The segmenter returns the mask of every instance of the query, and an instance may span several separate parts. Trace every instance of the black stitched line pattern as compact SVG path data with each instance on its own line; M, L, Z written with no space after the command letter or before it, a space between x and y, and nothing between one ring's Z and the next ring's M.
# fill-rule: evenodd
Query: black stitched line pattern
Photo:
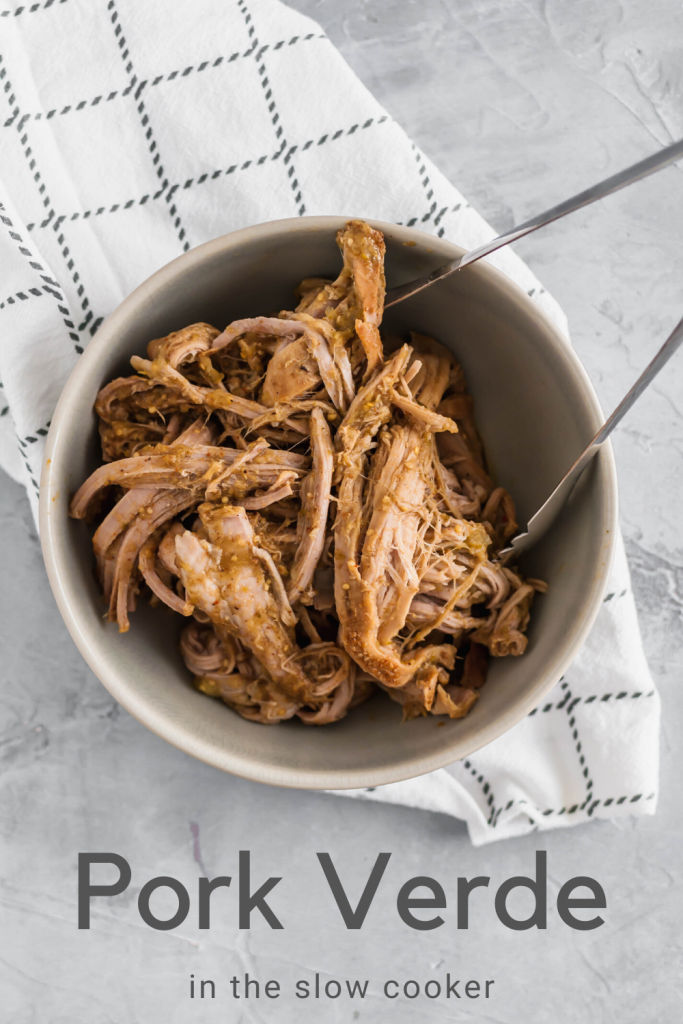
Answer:
M444 215L450 212L454 213L462 209L464 210L470 208L470 204L465 201L456 204L449 209L447 206L441 208L436 216L432 217L436 208L436 204L432 203L430 210L421 217L414 216L405 222L405 226L412 227L416 225L420 221L425 224L433 217L433 223L436 228L438 226L437 237L443 238L445 234L445 228L439 225ZM532 298L535 294L541 295L545 293L546 289L542 287L537 288L533 287L526 293ZM422 181L423 187L429 188L429 178L425 177ZM420 169L420 173L426 173L426 166L422 163ZM417 160L421 163L423 158L417 153ZM604 599L609 601L613 594ZM398 221L397 224L403 224L403 221ZM626 593L625 590L619 597Z
M495 802L490 786L485 780L482 774L472 767L470 761L464 761L464 765L482 786L484 792L488 794L488 802L491 809L487 824L493 827L497 826L501 814L509 811L516 805L529 807L546 817L555 814L560 815L565 813L572 814L583 808L576 804L569 808L563 807L559 809L546 809L541 812L539 808L535 807L526 799L509 800L505 806L495 809ZM647 801L653 800L657 794L653 792L643 796L643 794L627 795L594 800L587 810L587 815L592 816L595 809L600 805L607 807L612 805L620 806L626 803L634 804L642 800ZM369 793L374 792L377 787L369 787L364 791ZM529 817L530 824L536 825L534 819Z
M44 10L52 6L56 3L62 4L68 1L66 0L45 0L43 4L37 3L29 5L21 6L13 10L6 9L0 12L0 17L4 18L5 17L18 16L24 13L34 13L39 10Z
M593 796L592 791L593 787L593 783L583 750L575 718L573 711L578 701L574 701L573 696L567 683L562 681L560 685L565 692L565 696L560 703L560 709L564 709L568 716L568 724L571 729L576 751L578 756L582 774L585 780L586 790L586 797L583 803L579 805L578 809L583 810L591 800Z
M546 713L554 709L563 709L566 707L571 711L578 703L590 704L597 701L604 702L612 699L617 700L647 698L652 697L656 694L654 689L647 692L638 691L631 693L625 691L621 691L615 694L611 693L606 693L601 695L593 694L586 697L574 697L567 703L568 699L566 693L562 701L555 703L549 703L540 708L536 708L529 712L528 717L532 717L539 712Z
M56 300L57 306L77 352L82 353L83 349L79 343L79 336L73 332L74 325L59 283L45 273L44 267L34 257L9 216L4 205L0 202L0 221L5 227L10 237L22 256L29 264L31 268L43 280L42 290ZM51 420L39 428L34 433L39 436L27 435L23 438L16 434L24 464L35 493L39 494L39 488L26 454L26 450L29 444L37 443L39 437L46 437ZM26 290L34 297L42 294L38 288L31 288ZM7 414L10 406L5 406L0 413L0 417ZM16 297L24 296L29 299L25 292L16 293ZM0 308L4 308L6 304L13 304L6 300Z
M244 17L249 36L253 41L253 47L256 52L255 57L264 95L275 131L276 138L280 141L280 147L270 160L277 160L288 147L287 141L267 74L265 63L262 58L266 48L260 45L252 19L244 0L238 0L238 7ZM298 207L298 215L303 217L306 209L296 174L294 163L291 160L291 155L296 147L292 147L289 153L290 159L287 174L291 188L294 194L294 200Z
M155 198L168 187L168 181L165 177L165 173L145 108L144 102L139 97L142 90L139 86L134 99L138 102L137 108L142 127L145 131L145 136L149 145L149 151L158 177L162 182L160 191L155 194ZM125 92L130 91L138 82L137 77L134 73L133 66L126 40L123 33L118 13L115 8L115 0L109 0L107 8L111 13L111 20L121 57L125 65L127 74L131 75L131 81ZM190 245L186 238L186 233L177 210L174 205L168 212L173 219L184 252L189 251Z
M418 150L416 146L412 144L414 155L419 168L418 172L420 176L422 186L426 193L427 200L431 202L428 212L424 214L421 219L423 223L428 222L430 218L434 216L438 205L434 197L434 192L427 174L423 156ZM412 226L416 222L416 218L412 223L406 226ZM445 212L445 208L441 213L440 216ZM444 233L442 228L440 236Z
M551 704L544 706L543 711L549 711L554 707L559 710L565 710L569 717L568 721L582 773L585 782L587 796L581 804L576 803L569 808L562 808L557 814L565 813L572 814L586 809L592 798L593 783L583 750L573 710L580 701L580 698L574 698L568 685L565 681L561 681L561 687L565 692L561 701L555 705ZM554 812L550 809L540 812L545 816ZM517 804L528 803L528 801L518 800ZM514 801L510 801L506 810L511 807Z
M4 82L2 87L8 102L13 111L13 117L19 113L19 108L16 104L16 96L13 90L4 65L4 58L0 54L0 82Z
M0 303L0 311L7 305L11 305L16 304L17 300L26 301L31 297L43 297L44 292L37 288L29 288L13 294Z
M438 226L444 215L449 212L456 212L462 208L464 209L469 207L469 203L458 203L449 209L447 206L441 208L433 220L434 226ZM419 223L427 223L432 218L433 212L431 210L422 216L414 216L406 221L398 221L398 225L404 225L410 227L414 226ZM438 232L438 237L443 237L444 231L443 226Z
M43 266L34 257L31 251L27 248L24 240L16 229L3 204L0 203L0 221L8 230L9 237L15 242L17 248L29 265L40 277L43 282L42 290L53 297L57 302L59 311L62 315L63 321L74 344L75 349L80 355L83 351L79 337L75 332L74 324L59 282L47 275ZM39 289L29 289L33 295L40 294Z
M593 785L584 757L574 717L572 713L575 707L581 703L589 705L595 702L603 702L623 700L630 700L654 697L655 690L634 692L622 691L617 693L593 694L586 697L573 697L567 683L562 682L561 686L565 692L561 702L549 703L530 712L528 718L540 712L545 713L555 710L565 710L569 716L569 722L587 788L587 798L581 803L576 803L568 807L542 809L535 807L536 811L544 816L570 814L585 810L588 816L592 816L595 809L599 806L607 807L627 803L636 803L643 799L647 801L655 798L655 793L651 793L646 796L639 794L605 798L592 798ZM489 823L496 827L501 812L506 813L516 805L532 806L526 799L509 800L505 807L499 808Z
M437 237L443 237L445 233L445 227L439 226L443 217L449 212L456 212L461 209L466 209L470 207L469 203L465 201L457 203L453 207L441 206L437 214L438 204L434 197L434 191L429 178L424 158L413 142L411 146L417 166L422 186L426 193L426 198L431 204L427 212L420 216L415 216L406 221L406 226L412 227L419 223L426 224L433 218L433 225L438 228Z
M433 217L434 226L438 227L437 236L444 237L446 231L443 226L439 227L440 222L446 213L453 212L470 208L470 204L465 201L456 204L450 209L446 206L442 207L438 214L434 216L438 204L432 200L430 208L421 218L413 217L405 223L407 227L414 227L420 221L425 224ZM433 199L433 190L428 176L426 172L426 165L422 155L413 143L412 148L414 152L416 161L418 163L422 186L426 189L428 199ZM537 291L539 295L545 293L545 287L531 288L527 293L531 298Z
M175 183L166 191L162 189L153 194L146 194L139 198L128 201L85 211L59 215L53 226L56 231L67 220L74 221L80 218L85 219L95 216L128 210L136 205L144 205L149 201L158 200L163 194L168 203L180 188L187 189L198 186L221 177L264 165L269 160L274 159L282 153L282 146L273 154L267 154L244 162L240 165L234 164L224 169L217 169L212 172L206 172L196 177L188 178L183 184ZM305 152L314 146L320 146L365 129L382 124L389 120L388 114L377 119L369 118L363 124L357 123L346 129L340 129L323 135L317 139L309 139L301 147L291 146L284 158L284 162L288 163L295 151ZM26 229L31 230L35 229L35 224L29 224Z
M428 175L424 157L413 142L412 147L422 186L426 193L427 200L431 202L430 208L420 219L422 223L428 223L433 216L434 226L438 227L437 236L443 237L446 229L438 224L449 210L447 206L443 206L435 216L438 204L434 198L434 192ZM470 204L465 202L455 204L449 212L456 212L461 209L469 208ZM418 217L412 217L405 226L412 227L418 223Z
M471 760L464 760L463 766L476 780L482 788L483 793L486 798L486 802L489 808L489 816L486 823L490 826L495 825L501 809L497 809L493 791L491 786L483 774L477 768L473 766Z
M98 317L91 323L94 313L88 308L89 304L87 298L81 303L85 313L84 319L78 327L79 332L87 328L93 337L104 318L102 316ZM61 232L58 236L57 241L69 270L73 269L73 260L70 255L70 250L66 244L65 235ZM83 286L78 284L78 294L83 295ZM78 274L74 273L74 282L77 283L78 279ZM54 225L55 232L58 227L58 220Z
M201 61L198 65L187 66L183 69L177 69L166 74L158 75L151 79L142 80L137 86L135 95L138 100L143 89L179 79L186 78L190 75L225 66L239 59L251 56L254 51L253 46L244 52L235 52L228 56L219 56L214 59ZM77 112L127 96L131 90L128 86L125 90L113 90L107 95L101 94L94 97L67 104L60 110L53 108L49 110L23 114L20 119L19 131L28 120L51 119L55 117ZM273 44L264 44L258 52L259 56L269 50L276 51L283 47L316 39L327 39L327 35L310 33L304 36L295 36L288 40L281 40ZM18 111L5 121L3 127L11 126L18 115Z
M33 179L48 215L41 223L41 227L45 227L55 218L56 214L46 189L46 185L41 173L37 168L35 155L29 143L28 133L24 132L19 141ZM92 316L89 299L85 294L84 287L80 281L80 276L75 267L73 259L69 257L69 248L62 248L61 252L70 273L77 292L81 300L81 305L86 317L84 323L77 329L82 330ZM3 88L6 94L9 105L16 104L16 98L6 71L2 55L0 55L0 80L5 82ZM80 353L84 349L76 347ZM31 231L32 225L26 229ZM19 111L18 105L14 108Z
M23 449L27 447L27 445L37 443L39 438L30 434L24 436L24 438L17 437L18 442ZM33 432L41 437L46 437L52 420L48 420L45 426L38 428Z
M618 595L616 592L611 592L603 599L603 603L607 603L616 598L620 599L625 596L628 592L628 588L624 588Z
M564 807L557 809L551 808L541 811L537 806L532 809L546 817L552 815L572 814L585 809L588 816L592 816L595 809L600 805L604 807L623 805L627 803L632 804L642 801L646 802L655 799L656 794L652 792L646 795L640 794L594 799L586 809L586 804L575 804L568 808ZM530 801L521 798L514 800L510 800L503 809L506 813L515 805L525 805L532 808Z
M25 445L17 435L17 440L20 447L20 451L23 462L36 496L39 496L39 486L34 476L24 450Z

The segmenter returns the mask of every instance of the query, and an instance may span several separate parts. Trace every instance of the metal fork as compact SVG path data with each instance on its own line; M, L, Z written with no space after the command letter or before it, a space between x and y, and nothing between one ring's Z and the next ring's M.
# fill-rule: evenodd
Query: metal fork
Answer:
M429 287L442 279L504 246L548 224L636 182L674 162L683 156L683 139L629 167L485 244L444 265L425 276L386 292L385 308L396 304ZM614 429L674 353L683 340L683 320L681 320L667 340L627 394L541 507L529 520L525 529L519 532L499 554L505 562L527 550L542 537L560 512L585 468L600 449Z
M538 541L552 524L567 500L582 473L618 424L655 377L673 355L683 341L683 318L674 329L658 352L617 407L559 483L545 502L529 520L525 529L518 533L500 553L500 557L506 561L519 555Z
M451 274L503 247L537 230L542 227L646 177L683 157L683 139L655 154L629 167L501 235L491 241L436 269L428 275L391 289L387 291L384 306L388 308L431 286Z

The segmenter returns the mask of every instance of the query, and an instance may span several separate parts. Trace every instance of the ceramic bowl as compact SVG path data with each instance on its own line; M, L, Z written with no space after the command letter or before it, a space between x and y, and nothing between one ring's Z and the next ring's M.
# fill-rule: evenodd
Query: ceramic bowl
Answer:
M234 319L293 307L293 287L307 275L337 275L340 259L334 236L344 217L311 217L271 222L232 233L195 248L164 267L133 292L102 325L75 368L60 398L49 433L41 490L41 538L49 577L61 614L87 664L121 705L152 731L189 754L223 770L272 785L321 789L370 787L414 777L461 759L497 738L527 715L557 682L578 651L600 607L610 567L617 520L617 487L612 450L607 445L585 474L551 533L523 559L523 572L548 581L549 592L535 601L525 655L494 660L480 699L467 717L455 721L429 716L402 725L400 707L381 693L333 726L308 728L297 720L270 727L247 722L223 704L195 691L176 646L182 619L166 609L141 604L124 636L103 619L103 600L94 576L90 526L68 518L69 497L100 462L94 402L99 388L114 377L130 373L129 356L144 353L148 341L196 321L207 321L221 328ZM512 493L522 523L544 500L603 421L596 395L576 354L548 317L520 288L483 261L386 312L385 326L394 333L416 330L433 336L450 349L464 368L493 478ZM461 254L459 247L410 228L374 221L385 236L387 280L391 286L414 278Z

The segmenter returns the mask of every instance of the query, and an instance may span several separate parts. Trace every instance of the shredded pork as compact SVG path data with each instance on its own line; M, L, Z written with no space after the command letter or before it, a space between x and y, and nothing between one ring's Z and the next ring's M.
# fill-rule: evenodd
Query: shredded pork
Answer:
M199 322L148 343L146 357L132 356L133 376L115 379L97 397L103 462L73 496L70 515L98 523L92 542L109 618L124 633L141 592L187 618L179 649L199 691L220 699L250 721L272 724L296 717L308 725L332 724L380 688L403 707L404 719L429 714L462 718L477 702L490 659L524 653L533 594L546 586L502 564L498 554L517 529L513 499L490 479L462 372L449 350L431 338L412 332L409 343L385 353L380 332L384 299L384 238L363 221L349 221L337 236L344 267L335 281L309 277L299 285L297 309L237 320L222 330Z

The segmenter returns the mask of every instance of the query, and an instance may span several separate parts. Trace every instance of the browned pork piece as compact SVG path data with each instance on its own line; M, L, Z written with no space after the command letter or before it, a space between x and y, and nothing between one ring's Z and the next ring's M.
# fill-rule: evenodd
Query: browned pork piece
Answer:
M270 369L269 363L262 393L262 401L267 406L290 401L311 390L322 380L332 401L337 408L346 408L348 397L348 387L353 385L350 379L350 369L346 373L344 362L349 363L345 353L335 354L330 349L333 332L329 323L304 314L284 314L279 318L262 317L233 322L216 340L211 353L219 351L249 332L281 339L273 351L274 368ZM296 343L296 358L301 364L282 354L284 349Z
M145 551L140 567L147 583L157 596L176 610L188 607L182 598L176 603L153 568L154 536L165 523L199 503L208 494L222 501L223 497L240 498L246 507L263 508L292 494L307 466L307 457L294 453L268 450L268 442L259 440L245 451L213 447L202 442L212 439L212 429L197 421L172 446L155 446L151 455L143 454L103 466L84 483L72 500L70 512L74 518L85 518L95 497L105 488L115 484L129 489L102 522L94 537L94 546L105 594L110 603L109 619L118 621L121 632L129 628L128 612L134 605L136 563L144 547ZM125 535L116 550L114 564L107 569L107 554L124 529Z
M298 519L297 539L299 543L291 571L288 595L290 602L294 604L305 596L309 604L313 596L307 593L311 585L314 573L323 549L331 491L334 455L334 450L329 426L320 410L315 408L311 414L310 425L312 460L311 474L303 480L300 493L301 509Z
M429 337L412 332L410 346L391 336L380 338L385 291L383 234L362 221L351 220L336 234L344 265L335 281L312 277L300 283L296 310L236 319L223 330L199 322L148 342L146 356L130 359L137 374L108 382L96 397L104 462L73 495L70 514L97 523L92 543L109 616L125 633L140 590L189 620L182 631L181 653L199 691L219 698L248 720L270 724L296 717L310 726L334 723L379 687L402 706L405 719L427 714L463 717L473 705L486 678L488 658L523 654L533 595L546 586L501 563L499 553L517 529L513 499L490 479L462 370L448 349Z
M191 489L170 489L156 491L150 500L150 504L137 515L126 531L118 548L114 568L109 609L109 621L118 622L120 632L126 632L129 628L128 612L135 609L135 594L137 590L137 583L134 575L141 549L153 534L165 523L190 508L196 503L196 495Z
M342 644L366 672L376 679L402 703L408 715L432 710L454 664L455 650L452 644L415 645L450 617L456 601L473 588L490 540L482 525L447 518L438 508L438 485L433 463L435 453L431 431L457 429L453 422L433 411L449 381L445 372L425 391L429 406L416 402L407 388L406 379L415 381L421 367L411 375L408 369L412 351L405 345L358 395L337 433L340 475L335 533L335 598ZM453 592L443 605L434 605L434 613L419 633L406 642L397 638L404 628L422 578L436 558L447 563L456 582ZM423 601L417 610L430 611ZM397 406L405 419L397 420ZM439 708L448 703L442 695ZM461 713L454 704L452 715Z
M101 390L96 401L96 410L100 419L100 431L104 460L109 461L132 455L145 444L158 442L171 443L182 430L190 407L178 402L177 392L144 377L117 378ZM149 357L160 356L174 369L187 362L201 361L212 341L219 333L216 328L201 323L189 326L166 337L152 341L148 346ZM210 373L206 382L212 382Z
M161 355L174 369L187 362L191 362L197 359L200 355L209 351L220 333L215 327L205 323L197 323L172 333L163 338L151 340L147 347L149 358L153 359Z
M365 381L382 365L383 351L379 328L382 319L385 293L384 263L385 245L383 235L362 221L351 221L337 234L337 241L341 249L344 262L344 271L353 281L353 287L349 295L336 307L330 318L338 329L353 327L364 348L367 364L364 377Z
M534 580L524 580L516 573L507 568L503 568L502 572L511 584L512 593L498 608L493 610L486 621L472 634L473 640L487 647L493 656L498 657L523 654L528 644L528 637L524 634L529 622L531 602L536 591L543 593L547 589L545 582Z
M157 555L160 541L159 530L144 543L139 552L138 561L141 574L152 592L157 598L173 610L185 616L193 615L194 607L170 587L170 574L168 570L164 571L164 566L158 564ZM172 524L172 528L181 525L177 523Z
M320 711L328 704L327 716L342 717L353 695L353 677L355 669L348 655L331 644L311 645L303 650L298 647L294 633L295 617L279 573L269 553L255 543L252 527L244 508L208 504L200 505L199 512L205 537L186 530L176 538L176 561L189 601L208 616L220 636L225 631L250 650L260 667L258 689L249 695L258 705L272 701L274 691L288 698L287 709L293 714L303 709ZM344 686L344 701L335 692ZM336 669L330 670L330 659L338 661ZM242 706L234 702L237 710L243 713ZM314 715L311 724L319 724Z
M208 410L221 410L234 415L247 422L262 418L262 422L266 422L269 409L259 403L237 395L232 394L222 387L215 388L196 385L168 363L161 353L152 360L148 360L135 356L131 357L131 363L135 369L166 388L177 392L179 401L190 405L203 406ZM286 404L281 419L289 428L297 434L305 436L305 427L287 414L297 407L291 402L289 409Z
M268 364L260 399L265 406L270 407L293 400L318 388L321 380L317 363L310 351L306 336L303 334L289 343L277 348Z
M110 605L110 618L118 621L123 632L128 628L128 611L134 608L134 573L136 561L141 548L164 522L189 506L182 491L162 491L154 486L144 486L152 481L143 477L141 486L132 485L100 524L93 538L93 546L105 599ZM124 461L127 465L140 464L141 459L128 459L101 467L82 486L72 500L70 514L76 518L84 518L93 499L110 476L117 476L117 469ZM209 443L214 437L214 428L196 419L168 450L180 449L190 451L195 446Z
M304 475L309 463L308 458L297 453L270 449L256 453L252 460L235 467L231 475L225 473L225 468L232 468L244 453L238 449L182 443L180 439L171 446L157 445L135 457L104 465L94 472L76 493L71 503L70 514L75 518L85 518L92 502L103 489L115 485L131 488L152 486L157 489L198 487L202 499L207 489L221 492L219 496L242 497L255 488L267 488L279 483L284 472L296 480Z
M99 420L99 430L104 461L108 462L133 455L142 446L164 440L168 431L164 416L172 416L178 405L176 395L142 377L116 378L99 392L95 407Z
M383 270L384 242L382 235L361 221L352 221L336 236L344 261L344 268L335 283L313 278L301 284L302 299L295 313L281 313L291 332L298 323L298 337L288 339L282 326L277 330L283 339L268 364L260 400L266 405L289 401L308 393L322 383L336 408L345 411L355 395L352 353L356 337L361 343L360 355L365 357L365 380L382 364L382 346L379 333L385 291ZM225 331L225 337L233 338L233 326Z
M205 694L222 699L245 718L265 724L276 724L292 717L296 712L298 705L273 685L263 679L263 669L237 639L221 626L206 625L193 621L183 631L180 645L181 653L188 669L194 676L196 688Z

